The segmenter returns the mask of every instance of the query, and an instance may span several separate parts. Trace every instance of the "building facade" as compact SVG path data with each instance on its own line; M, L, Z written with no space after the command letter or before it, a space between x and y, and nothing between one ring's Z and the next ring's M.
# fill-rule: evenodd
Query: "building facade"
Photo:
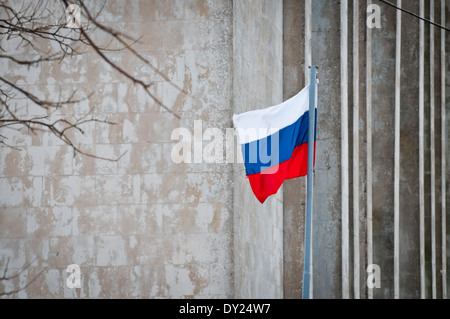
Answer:
M23 68L12 60L0 59L1 76L47 100L75 90L87 99L59 111L65 116L82 116L90 113L117 124L92 123L85 126L85 134L73 134L74 140L85 150L118 161L106 161L73 154L72 148L48 133L31 134L25 130L0 129L11 147L0 146L0 269L7 279L0 280L0 295L10 298L302 298L302 279L306 178L287 181L280 192L261 205L254 196L238 158L239 149L225 140L226 128L232 128L232 115L274 105L293 96L308 84L308 65L319 65L318 123L313 214L313 259L312 292L314 298L446 298L448 283L447 271L450 175L448 126L450 102L449 33L379 1L275 0L117 0L91 3L101 23L140 38L132 47L160 71L149 67L126 50L108 52L108 57L136 76L152 83L151 91L161 104L104 62L94 50L53 63L43 63ZM394 3L441 25L449 25L450 1L413 0ZM179 136L173 132L182 127L193 134L180 164L172 156ZM42 111L30 101L20 97L14 104L21 116L37 116ZM19 58L30 53L13 39L0 38L2 47L14 51ZM208 161L208 145L222 137L224 156ZM80 289L67 284L68 265L79 265ZM94 31L96 41L108 44L107 34ZM51 3L55 11L64 13L64 8ZM373 264L375 273L366 271Z

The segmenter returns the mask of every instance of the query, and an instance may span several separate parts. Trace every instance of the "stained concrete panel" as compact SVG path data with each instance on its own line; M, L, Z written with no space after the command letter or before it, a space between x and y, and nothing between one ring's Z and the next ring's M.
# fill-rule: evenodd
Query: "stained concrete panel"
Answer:
M318 78L320 82L318 89L318 109L316 161L314 185L313 232L313 286L315 298L340 298L341 294L341 178L340 152L341 148L340 120L341 108L339 101L340 91L340 36L339 28L341 22L337 13L340 9L339 3L332 3L328 1L313 1L312 12L312 64L319 66Z

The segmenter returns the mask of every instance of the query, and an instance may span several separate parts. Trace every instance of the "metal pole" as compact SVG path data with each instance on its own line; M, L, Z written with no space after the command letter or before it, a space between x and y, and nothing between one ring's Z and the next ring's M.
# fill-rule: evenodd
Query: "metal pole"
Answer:
M312 0L305 0L305 66L305 70L304 80L306 85L308 77L311 75L309 69L312 64L312 41L311 43L312 35L311 29L312 23ZM314 298L313 285L314 287L313 280L313 276L314 278L312 266L310 266L310 279L309 283L310 287L309 298ZM313 255L311 253L310 260L310 265L312 265L314 261ZM307 179L305 179L305 185L307 189Z
M305 233L305 250L303 280L303 299L310 299L310 286L312 239L312 222L313 178L313 173L315 141L316 95L316 72L317 66L310 66L310 81L309 114L308 141L308 154L307 189L307 205L306 210Z

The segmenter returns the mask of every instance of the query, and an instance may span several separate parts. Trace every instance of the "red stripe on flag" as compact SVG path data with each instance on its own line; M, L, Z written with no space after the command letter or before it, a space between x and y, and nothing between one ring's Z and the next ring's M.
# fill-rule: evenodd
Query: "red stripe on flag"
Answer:
M296 178L307 175L308 149L308 143L304 143L295 148L290 159L276 166L270 168L260 173L248 176L252 189L255 195L261 203L264 203L269 196L276 194L285 180ZM314 151L314 164L315 162L315 149ZM316 149L316 143L314 145Z

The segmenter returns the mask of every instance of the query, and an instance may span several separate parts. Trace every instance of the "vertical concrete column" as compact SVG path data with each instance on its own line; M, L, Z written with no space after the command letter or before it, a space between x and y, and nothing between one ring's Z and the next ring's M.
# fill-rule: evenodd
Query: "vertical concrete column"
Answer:
M312 60L311 64L319 66L318 78L320 82L318 100L317 140L314 185L313 234L313 287L314 298L342 298L342 267L341 256L342 252L341 217L341 148L341 106L339 102L340 92L340 16L335 14L341 9L339 3L326 0L313 0L312 5Z
M406 14L402 14L401 33L401 76L400 87L401 95L400 118L400 159L399 163L400 173L399 187L398 236L398 293L400 298L420 298L420 196L419 191L420 177L419 168L420 156L419 145L421 140L420 135L420 91L417 86L421 84L420 49L420 20ZM418 1L402 1L402 8L412 12L420 12L420 6Z
M420 241L420 295L423 300L425 297L425 220L425 145L425 122L425 67L425 23L422 19L419 23L420 24L419 39L419 47L420 51L419 56L419 203L420 225L419 231ZM420 0L420 16L425 16L425 0Z
M312 64L312 42L311 44L312 37L312 33L311 35L312 29L312 0L305 0L305 64L304 68L305 74L305 82L307 82L309 77L309 68Z
M340 4L340 18L341 34L340 41L341 89L341 202L342 252L342 298L346 299L350 298L350 285L349 280L350 278L349 235L349 151L348 120L348 0L342 0Z
M283 98L283 0L267 0L259 1L233 1L233 32L234 36L233 49L233 83L234 113L240 113L272 106L281 103ZM256 199L246 178L243 164L236 164L234 179L234 266L235 298L283 298L283 191L281 190L262 204Z
M401 92L401 54L402 32L401 22L402 14L400 10L397 10L396 25L396 56L395 79L395 132L394 138L395 142L394 151L394 298L399 299L400 295L399 276L400 269L399 264L399 258L400 248L399 235L400 203L400 116L401 100L400 96ZM401 8L402 0L397 0L397 6Z
M304 246L304 236L306 177L285 181L283 188L283 237L284 235L283 244L283 284L284 298L291 299L298 299L302 297ZM305 62L305 24L308 20L305 15L305 3L295 0L284 0L283 5L283 90L284 100L287 100L299 92L306 84L304 73L304 69L308 67Z
M446 52L445 67L445 89L446 105L445 109L447 115L450 111L450 60L448 57L448 52L450 52L450 32L445 32L445 48ZM443 199L446 203L446 207L450 207L450 165L447 163L445 170L446 177L445 182L447 190ZM447 274L449 273L450 255L450 236L447 235L445 244L446 246L446 265ZM444 134L448 137L450 133L450 116L446 116L445 123L445 127ZM447 161L450 157L450 147L449 138L446 138L446 145L445 150ZM446 17L450 17L450 0L445 0L445 11ZM450 293L450 276L447 275L446 281L447 289L447 298ZM447 217L445 223L448 234L448 229L450 229L450 219L447 214ZM446 22L446 26L448 27L450 23Z
M367 177L366 176L367 198L366 202L367 216L366 221L367 237L367 262L368 266L373 264L373 206L372 202L373 196L373 183L372 174L373 170L372 161L372 151L373 147L372 138L372 28L367 28L366 35L366 132L367 146L366 155L367 167L366 171ZM373 299L373 288L368 288L368 299ZM372 4L372 0L367 0L367 4L368 8Z
M394 298L394 259L394 238L393 234L394 224L394 157L395 97L395 66L396 48L395 43L396 23L396 10L386 5L377 3L381 6L382 17L381 29L373 29L372 36L372 71L373 107L372 111L373 119L373 220L373 263L381 267L381 289L374 289L374 298L389 299Z
M446 140L447 142L446 133L446 57L445 30L441 29L441 34L441 188L442 186L441 193L441 234L441 255L442 291L442 298L447 300L447 266L446 239L447 235L446 226L446 161ZM446 16L445 12L446 8L445 0L441 0L441 25L446 26Z
M366 111L366 35L367 26L366 22L367 16L367 9L366 2L358 0L358 5L353 9L354 20L353 24L359 26L353 28L353 91L353 104L359 106L353 108L353 156L352 154L353 176L352 208L353 216L353 269L354 275L353 279L354 293L354 298L367 299L367 187L367 142L366 138L367 134Z
M435 172L436 168L435 161L435 101L435 48L434 26L430 24L430 102L430 154L431 180L430 184L431 200L431 263L432 285L432 298L436 299L436 200L435 187L436 183ZM435 14L434 0L430 0L430 20L434 22Z
M360 299L360 239L360 213L359 209L360 203L360 194L359 189L360 185L359 181L360 177L359 171L360 161L359 133L360 127L360 122L359 107L360 109L359 96L360 91L359 88L359 79L360 75L359 66L359 16L359 0L353 0L353 250L354 290L354 299Z
M434 97L435 101L435 116L434 120L435 134L435 213L435 252L436 290L435 298L442 299L442 276L443 274L441 266L442 254L442 202L441 197L442 185L444 181L442 178L442 140L443 136L441 123L442 109L442 85L441 40L441 29L435 26L434 31L435 53L434 57L435 65L434 71L435 83ZM434 3L434 21L439 24L441 20L441 1L437 0Z

